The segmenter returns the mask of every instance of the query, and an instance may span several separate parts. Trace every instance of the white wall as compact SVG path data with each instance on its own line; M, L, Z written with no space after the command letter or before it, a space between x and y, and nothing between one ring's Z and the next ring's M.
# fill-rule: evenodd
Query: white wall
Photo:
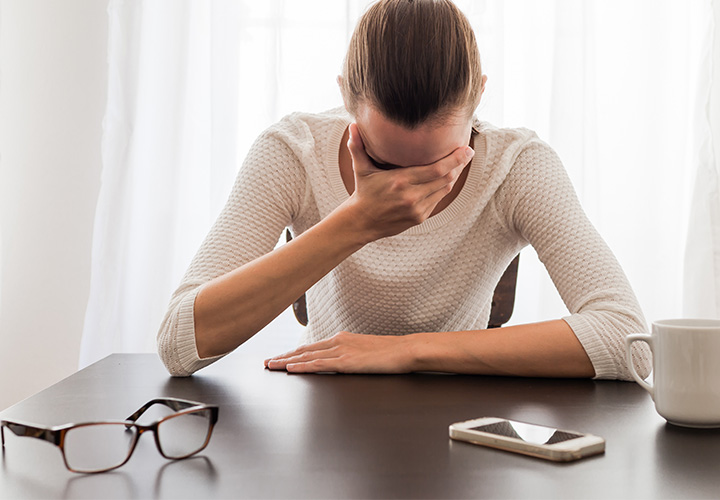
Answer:
M105 104L107 72L107 0L0 0L0 410L73 373L77 367L80 339L89 290L91 235L101 173L101 125Z

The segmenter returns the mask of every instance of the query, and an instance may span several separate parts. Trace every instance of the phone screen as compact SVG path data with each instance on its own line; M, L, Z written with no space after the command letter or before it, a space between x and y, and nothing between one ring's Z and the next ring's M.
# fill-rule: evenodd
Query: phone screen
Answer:
M554 428L509 420L503 420L503 421L472 428L472 430L508 437L519 439L529 443L538 445L543 444L553 444L570 440L582 437L582 435L560 430Z

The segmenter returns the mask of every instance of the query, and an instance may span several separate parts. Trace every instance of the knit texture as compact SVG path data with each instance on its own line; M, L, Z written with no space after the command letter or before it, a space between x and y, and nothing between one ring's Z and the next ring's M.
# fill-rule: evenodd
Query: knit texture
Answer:
M598 378L632 379L625 362L624 336L646 330L644 318L632 290L618 262L582 210L566 172L554 151L527 129L500 129L476 120L475 154L463 190L445 210L400 234L370 243L338 265L307 292L309 322L303 342L314 342L344 331L367 334L400 335L412 333L475 330L487 327L493 291L507 265L525 245L533 245L571 314L563 319L569 324L590 358ZM348 197L337 163L341 137L352 118L341 108L318 114L292 114L265 131L253 145L241 169L228 202L200 248L173 297L158 335L158 351L171 375L188 375L222 357L200 359L196 350L193 311L194 298L205 283L271 251L286 226L299 235L328 215ZM649 351L644 345L634 350L635 364L642 377L648 375L650 367Z

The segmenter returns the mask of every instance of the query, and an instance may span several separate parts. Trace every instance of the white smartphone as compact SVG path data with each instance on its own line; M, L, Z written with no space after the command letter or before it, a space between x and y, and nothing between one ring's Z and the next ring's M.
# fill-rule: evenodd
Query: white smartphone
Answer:
M499 449L523 454L555 461L572 461L588 456L603 453L605 449L605 440L599 436L572 431L567 431L545 426L494 417L484 417L467 421L452 424L449 428L450 438Z

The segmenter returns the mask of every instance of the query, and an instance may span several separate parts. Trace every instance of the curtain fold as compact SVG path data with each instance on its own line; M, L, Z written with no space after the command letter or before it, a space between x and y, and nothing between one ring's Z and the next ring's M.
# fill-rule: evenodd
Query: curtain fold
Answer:
M97 208L93 246L91 288L79 361L82 367L112 352L154 351L155 335L172 293L226 198L246 150L264 128L292 111L318 111L343 104L335 82L355 21L370 2L366 0L243 1L223 0L109 0L108 99L104 122L102 184ZM713 25L711 0L587 0L456 0L475 28L488 84L477 116L500 126L531 128L559 152L587 213L616 254L627 273L649 320L684 314L718 316L720 234L717 159L711 147L708 102ZM514 324L564 316L566 311L540 263L529 249L521 260ZM268 336L291 338L299 328L286 316L268 327Z
M684 265L684 305L683 312L686 317L720 318L720 158L717 153L720 142L720 66L720 37L717 31L720 24L720 2L713 0L711 20L714 19L713 29L707 35L703 57L704 62L697 92L698 107L698 122L704 126L696 136L696 155L694 163L698 166L693 194Z

